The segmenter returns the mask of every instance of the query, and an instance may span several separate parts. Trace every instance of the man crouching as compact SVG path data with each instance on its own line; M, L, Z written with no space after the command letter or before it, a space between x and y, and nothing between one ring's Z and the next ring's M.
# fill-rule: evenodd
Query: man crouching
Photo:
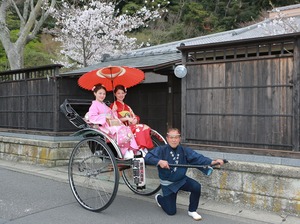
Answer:
M172 215L176 214L176 204L177 194L179 190L190 192L188 214L190 216L195 220L200 220L203 218L197 212L197 210L201 194L201 185L195 180L187 176L186 177L187 167L170 167L169 164L209 165L223 165L224 161L220 159L213 160L196 152L192 149L187 147L183 147L180 143L181 138L179 129L175 128L169 128L167 134L166 139L169 144L157 147L147 153L145 159L146 164L155 165L157 166L163 195L157 194L155 198L157 205L163 209L168 215ZM202 168L197 168L203 172L207 172Z

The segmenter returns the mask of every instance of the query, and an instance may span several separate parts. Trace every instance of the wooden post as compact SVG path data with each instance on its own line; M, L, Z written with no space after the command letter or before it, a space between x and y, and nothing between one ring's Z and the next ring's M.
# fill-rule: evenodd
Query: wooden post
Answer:
M300 89L300 39L298 35L295 40L294 47L294 60L293 65L294 63L293 72L293 81L292 79L293 85L293 100L292 98L293 104L293 109L292 107L293 113L292 136L293 151L299 151L299 130L300 126L299 122L300 110L300 95L299 97Z
M174 114L173 107L173 84L174 74L169 74L171 75L168 75L168 94L167 101L168 99L167 106L167 129L173 127L173 112Z
M51 69L55 70L52 73L53 76L51 81L53 82L53 117L54 121L53 124L54 124L53 128L52 132L53 130L56 134L59 130L59 121L60 123L59 116L60 118L59 113L60 113L59 108L59 88L60 84L58 79L57 81L57 75L58 77L59 73L60 66L57 66Z
M187 76L183 78L182 77L181 84L181 120L181 141L184 142L186 141L186 133L187 129L186 124L186 115L187 109L186 102L187 104L186 95L186 86L187 81L186 81L188 74L187 75ZM182 64L185 65L187 61L188 53L189 52L182 52Z

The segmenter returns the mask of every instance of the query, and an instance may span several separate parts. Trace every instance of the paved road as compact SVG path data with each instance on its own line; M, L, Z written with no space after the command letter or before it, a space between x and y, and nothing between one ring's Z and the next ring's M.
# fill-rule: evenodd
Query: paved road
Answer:
M168 216L157 206L152 197L139 196L134 194L125 187L121 187L116 198L110 207L99 213L91 212L82 208L75 200L72 194L66 179L43 177L43 174L30 173L23 170L14 170L0 165L0 176L1 180L0 195L0 224L61 224L108 223L154 224L159 223L169 224L196 223L191 218L187 216L187 205L178 205L178 210L176 216ZM198 223L206 224L221 224L238 224L249 223L249 224L276 223L271 221L267 222L257 221L257 217L250 219L230 214L221 213L220 209L215 208L220 212L216 212L198 209L204 219ZM268 220L267 216L260 219L262 220ZM52 177L56 173L52 171Z

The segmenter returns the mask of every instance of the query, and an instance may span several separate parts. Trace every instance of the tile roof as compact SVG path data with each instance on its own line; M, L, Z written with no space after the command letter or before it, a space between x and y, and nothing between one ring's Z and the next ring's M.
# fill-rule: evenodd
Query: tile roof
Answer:
M291 5L279 7L275 8L272 10L273 12L279 10L280 11L292 9L300 8L300 4L293 4L295 5Z
M96 64L86 67L82 68L72 71L61 74L62 75L71 75L82 74L93 70L112 65L126 66L139 68L145 70L150 69L148 70L153 70L154 68L158 68L163 67L169 64L173 64L181 61L181 56L182 58L181 52L176 49L176 51L169 53L171 52L165 53L150 53L148 52L144 54L139 54L127 56L118 57Z

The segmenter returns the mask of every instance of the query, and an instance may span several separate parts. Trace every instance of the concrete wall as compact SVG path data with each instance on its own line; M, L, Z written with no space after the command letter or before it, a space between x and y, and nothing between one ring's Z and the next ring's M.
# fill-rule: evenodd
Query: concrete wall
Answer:
M238 206L242 206L275 212L281 214L285 214L300 215L300 160L294 160L291 162L299 166L289 165L282 165L252 162L246 161L239 161L230 158L230 155L219 154L213 155L204 152L200 152L205 155L214 158L226 158L231 162L225 165L219 170L214 170L213 174L209 177L205 176L199 171L195 169L189 169L188 175L200 181L202 185L202 197L215 200L219 200L232 203ZM37 137L27 135L26 138L9 136L0 136L0 159L23 162L24 163L41 165L50 167L59 166L67 166L69 157L74 146L78 143L79 139L61 138L53 138L49 137L33 139ZM236 155L231 158L247 158L247 155L239 157ZM274 161L274 158L267 158L266 156L265 160Z

